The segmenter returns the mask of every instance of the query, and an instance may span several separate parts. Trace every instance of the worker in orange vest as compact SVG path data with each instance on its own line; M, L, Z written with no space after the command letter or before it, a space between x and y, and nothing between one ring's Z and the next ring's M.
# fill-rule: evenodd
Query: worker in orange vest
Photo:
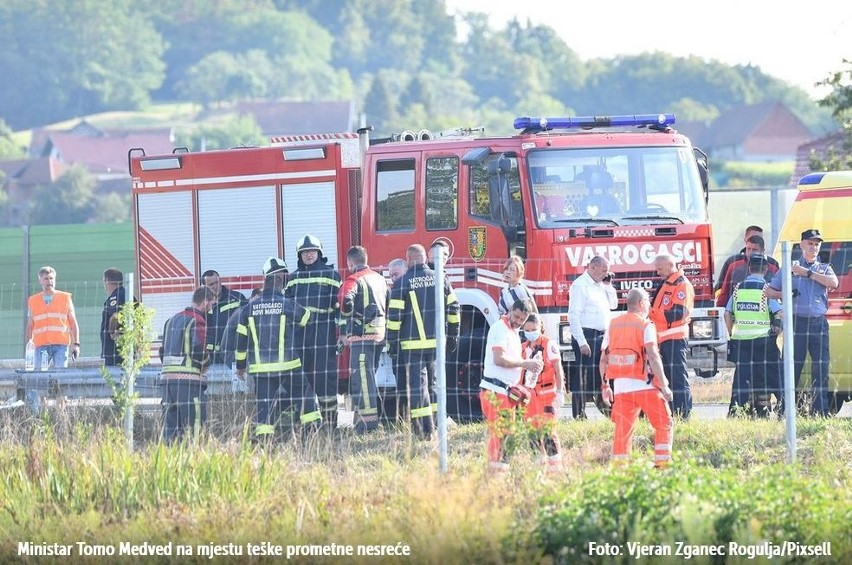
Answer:
M564 403L564 386L565 382L559 349L556 343L543 333L543 325L537 313L531 313L523 327L522 338L523 355L525 359L541 359L543 367L540 373L528 370L524 370L524 384L531 392L531 399L524 412L524 418L533 428L534 447L542 452L542 461L549 470L556 470L563 464L559 441L554 429L559 410Z
M615 425L615 431L612 455L614 463L629 458L633 432L640 412L644 412L655 431L654 450L654 463L656 467L663 467L671 461L673 422L668 402L673 398L658 350L655 325L647 319L650 303L649 295L642 289L631 289L627 296L627 312L613 319L603 341L600 369L602 381L602 398L607 405L613 405L611 417ZM654 377L647 377L649 367Z
M35 347L35 371L48 368L42 367L43 359L48 363L52 360L54 368L65 368L69 356L75 360L80 353L79 332L71 293L55 290L56 280L56 270L49 266L43 266L37 274L43 291L28 297L28 315L25 333L27 344L31 339Z
M671 381L673 396L671 406L673 413L685 419L689 417L692 406L692 398L690 386L687 376L687 363L686 356L691 311L694 306L694 289L691 283L685 276L682 269L677 268L675 259L670 255L662 254L655 258L655 267L661 278L652 294L652 304L649 317L656 327L660 353L665 371Z

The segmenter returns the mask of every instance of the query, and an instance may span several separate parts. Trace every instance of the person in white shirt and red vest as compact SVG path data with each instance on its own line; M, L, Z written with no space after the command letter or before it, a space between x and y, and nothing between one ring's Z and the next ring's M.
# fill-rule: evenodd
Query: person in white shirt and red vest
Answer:
M652 295L652 305L649 317L656 327L659 346L665 372L670 380L673 397L671 404L672 412L685 419L689 417L692 406L692 398L690 386L687 376L687 365L686 354L691 311L694 306L694 289L691 283L685 276L682 269L677 268L675 259L671 255L661 254L655 258L655 268L662 279L658 281Z
M617 295L611 283L612 277L607 259L601 256L596 256L591 259L586 271L573 282L569 289L569 318L575 362L569 369L569 385L571 394L572 414L575 419L586 419L585 406L588 399L600 389L599 365L602 339L611 319L611 311L617 309Z

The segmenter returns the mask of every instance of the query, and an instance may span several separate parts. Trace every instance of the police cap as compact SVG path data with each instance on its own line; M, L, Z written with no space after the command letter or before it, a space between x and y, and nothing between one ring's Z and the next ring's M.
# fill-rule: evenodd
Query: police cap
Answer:
M758 267L765 267L768 263L767 257L763 254L759 253L754 253L749 256L748 263L751 268L753 266Z
M818 229L813 228L804 231L801 235L801 240L803 241L812 239L816 239L822 242L823 239Z

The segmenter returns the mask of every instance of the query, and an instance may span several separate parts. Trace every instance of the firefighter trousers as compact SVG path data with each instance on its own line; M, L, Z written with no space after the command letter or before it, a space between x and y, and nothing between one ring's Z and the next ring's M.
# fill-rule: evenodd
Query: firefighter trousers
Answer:
M657 388L632 392L622 393L615 395L612 411L611 418L615 425L615 431L612 455L613 461L624 460L628 458L632 445L632 438L640 411L644 413L655 431L654 448L654 466L661 467L667 465L671 459L671 455L673 432L673 421L669 405Z
M362 432L367 430L374 429L378 426L378 396L376 384L376 371L384 342L366 341L351 341L349 345L350 350L349 365L349 379L350 393L355 413L354 423L356 432Z
M310 385L317 395L319 409L325 422L336 425L338 375L337 357L335 352L336 340L336 328L333 322L322 320L308 326L305 330L304 350L302 356L302 369Z
M403 393L406 399L406 403L410 408L410 414L412 430L417 437L424 438L430 437L434 429L433 414L434 410L430 394L431 386L431 377L434 373L435 355L433 350L425 350L423 351L405 351L400 354L405 371L406 378L404 384L405 388Z
M255 418L255 437L271 436L275 434L275 428L281 413L282 404L293 407L299 416L299 423L303 426L315 426L321 423L321 415L317 408L316 396L300 369L284 373L258 373L253 375L257 406ZM279 403L278 391L283 386L285 394Z
M206 405L204 391L205 386L200 380L176 380L163 380L162 386L163 428L163 440L167 443L178 441L193 433L198 434L206 418Z

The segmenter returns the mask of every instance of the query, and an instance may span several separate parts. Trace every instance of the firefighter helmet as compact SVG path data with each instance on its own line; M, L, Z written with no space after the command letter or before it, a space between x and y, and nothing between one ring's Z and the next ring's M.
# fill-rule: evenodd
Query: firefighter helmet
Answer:
M263 275L268 276L280 273L287 273L288 269L283 259L275 257L269 257L265 262L263 266Z
M320 240L315 236L308 234L301 238L297 244L297 255L304 251L317 251L321 257L323 254L322 245Z

